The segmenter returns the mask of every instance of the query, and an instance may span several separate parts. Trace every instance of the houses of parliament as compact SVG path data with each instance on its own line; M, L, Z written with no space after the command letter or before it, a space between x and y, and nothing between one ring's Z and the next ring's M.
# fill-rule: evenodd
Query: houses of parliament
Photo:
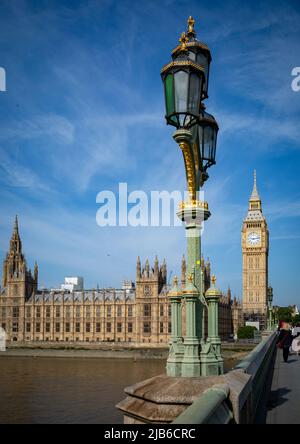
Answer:
M3 262L2 284L0 292L0 326L5 330L8 342L53 342L76 343L115 342L140 346L164 346L168 344L171 331L171 309L168 296L167 273L167 265L165 261L160 265L156 256L152 267L147 259L143 267L138 257L136 267L136 281L130 285L125 285L120 289L103 289L78 291L58 290L38 290L38 265L35 264L33 273L28 267L24 257L17 216L16 218L8 252ZM235 336L247 313L265 314L267 309L268 265L268 228L262 212L261 200L258 194L255 176L253 190L249 203L249 210L242 227L243 279L243 306L236 299L232 298L230 288L221 298L219 304L219 334L223 341ZM209 288L211 283L210 263L202 260L202 273L205 291ZM183 256L181 267L181 284L183 288L186 281L186 262Z

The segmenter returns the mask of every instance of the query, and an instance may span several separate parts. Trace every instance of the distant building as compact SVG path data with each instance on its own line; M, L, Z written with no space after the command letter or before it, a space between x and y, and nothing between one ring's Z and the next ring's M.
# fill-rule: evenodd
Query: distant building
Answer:
M6 334L5 330L1 327L0 328L0 352L6 351Z
M23 254L17 219L16 220L9 251L4 261L2 284L0 295L0 326L5 330L8 341L31 342L41 341L46 342L117 342L151 346L168 345L171 331L171 308L168 295L167 274L167 266L165 260L160 266L157 257L152 268L147 260L143 268L138 257L136 268L136 282L123 282L122 289L83 290L83 278L66 278L63 290L38 290L38 268L36 263L33 276L27 267L25 258ZM242 321L242 309L235 297L232 302L230 289L227 294L222 296L219 305L219 330L221 338L225 341L235 334ZM205 290L210 287L210 263L202 259L201 263ZM183 257L181 269L181 285L185 286L186 276L186 263ZM183 335L185 331L185 307L183 303ZM82 288L77 290L76 285Z
M84 281L83 277L66 277L64 280L64 284L61 285L61 290L66 291L74 292L75 291L83 291L84 287Z
M135 289L135 283L132 281L123 281L122 286L122 290L126 290L130 291Z
M255 171L253 190L249 202L248 212L243 222L242 233L243 278L243 309L245 321L254 322L259 322L262 330L266 325L267 308L268 302L267 298L268 292L268 267L269 245L269 233L267 223L265 217L262 212L262 202L257 190L256 175Z

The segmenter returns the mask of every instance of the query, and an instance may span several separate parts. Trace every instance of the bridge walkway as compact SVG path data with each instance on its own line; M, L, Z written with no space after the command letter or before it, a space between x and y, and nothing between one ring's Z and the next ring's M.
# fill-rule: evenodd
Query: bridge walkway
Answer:
M266 423L269 424L300 424L300 357L295 354L290 355L287 363L283 362L282 350L278 350L276 358L272 383L271 390L268 401Z

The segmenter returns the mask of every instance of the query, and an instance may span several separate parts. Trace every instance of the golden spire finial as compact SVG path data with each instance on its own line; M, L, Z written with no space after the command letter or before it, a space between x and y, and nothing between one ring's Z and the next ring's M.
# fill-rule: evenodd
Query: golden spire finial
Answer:
M187 24L188 22L188 35L190 34L195 35L194 24L195 26L195 21L192 16L189 16L188 20Z
M181 44L181 50L186 51L187 49L186 43L188 42L188 38L185 32L182 32L181 36L179 40L179 41Z
M178 286L178 278L176 275L173 280L173 284L175 288L176 287Z
M217 280L215 275L213 275L211 279L213 285L214 287L216 283L216 279Z
M193 281L193 274L189 274L188 279L188 280L191 284Z

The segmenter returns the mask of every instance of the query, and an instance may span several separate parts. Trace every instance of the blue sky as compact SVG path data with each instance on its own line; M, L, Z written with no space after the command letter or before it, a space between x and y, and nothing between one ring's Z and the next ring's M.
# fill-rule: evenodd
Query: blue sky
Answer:
M203 254L210 259L220 287L225 289L229 286L241 298L241 259L240 232L252 187L253 170L257 168L258 186L270 232L270 283L274 288L274 303L284 305L300 302L299 292L300 208L299 172L300 160L300 94L291 90L291 70L300 64L300 6L298 0L251 1L131 0L40 1L2 0L0 24L0 64L7 72L7 91L0 94L0 253L2 258L8 247L14 216L18 212L24 248L28 262L38 261L40 268L40 284L51 287L60 284L66 275L83 275L87 286L119 286L123 278L135 278L136 256L153 261L156 253L161 260L166 256L169 272L178 273L182 254L185 250L184 228L99 228L96 224L96 194L102 190L117 190L119 182L128 182L128 190L185 190L185 179L181 154L172 137L173 130L164 123L164 103L160 72L162 65L168 61L190 14L196 19L197 37L209 45L213 58L207 111L214 114L220 125L216 166L212 168L205 190L212 214L206 225L203 240Z

